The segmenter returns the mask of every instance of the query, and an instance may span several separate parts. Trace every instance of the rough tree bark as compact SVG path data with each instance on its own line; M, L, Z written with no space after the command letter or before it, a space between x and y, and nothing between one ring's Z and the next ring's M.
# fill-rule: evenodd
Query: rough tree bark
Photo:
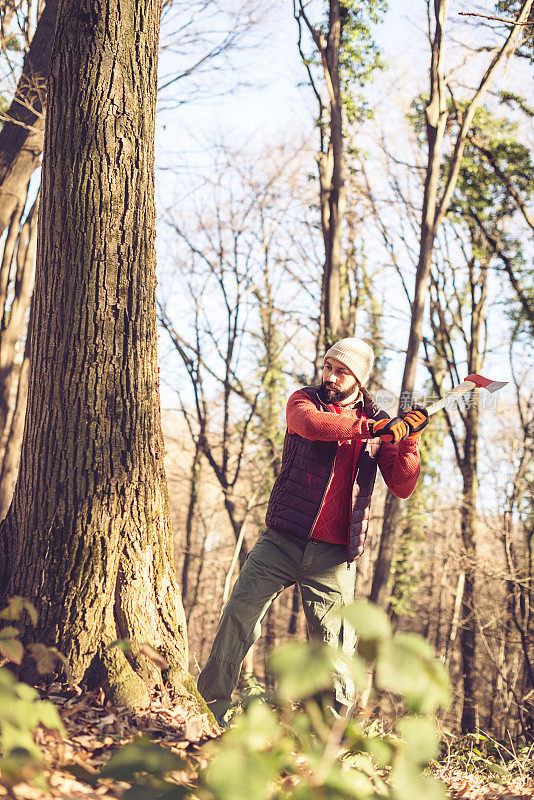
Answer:
M0 584L3 595L17 593L31 600L39 612L38 627L24 636L58 647L67 656L75 680L99 681L118 705L136 706L148 703L150 687L165 681L182 692L188 683L185 619L174 573L160 417L156 330L153 174L157 55L161 6L159 0L139 0L135 3L61 0L50 67L36 280L32 319L28 404L19 475L10 509L0 528ZM142 653L141 644L149 643L170 665L162 670ZM107 646L119 637L132 640L131 654Z
M39 165L42 151L45 122L46 96L46 85L57 13L58 0L47 0L46 5L40 17L27 55L24 61L22 72L12 104L6 113L6 120L0 132L0 234L6 229L18 207L22 210L26 196L26 190L30 177Z

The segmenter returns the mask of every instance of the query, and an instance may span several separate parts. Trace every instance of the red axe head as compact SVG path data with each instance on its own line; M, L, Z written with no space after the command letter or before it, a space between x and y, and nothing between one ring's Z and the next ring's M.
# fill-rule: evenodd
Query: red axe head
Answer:
M480 388L484 388L490 392L494 392L498 390L507 384L507 382L492 381L478 374L474 373L467 376L464 380L474 383L476 387Z

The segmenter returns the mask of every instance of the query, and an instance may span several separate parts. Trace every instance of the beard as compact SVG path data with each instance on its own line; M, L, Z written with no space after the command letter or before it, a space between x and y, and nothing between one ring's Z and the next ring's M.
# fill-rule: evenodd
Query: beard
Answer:
M358 391L359 387L358 383L355 379L352 384L346 389L342 391L325 381L322 382L322 391L327 403L339 403L350 397Z

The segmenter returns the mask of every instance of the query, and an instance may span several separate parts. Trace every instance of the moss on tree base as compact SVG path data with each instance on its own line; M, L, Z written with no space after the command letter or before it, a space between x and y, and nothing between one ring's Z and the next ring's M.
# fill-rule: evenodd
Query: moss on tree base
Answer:
M104 688L108 699L116 706L132 709L137 708L146 708L150 703L151 699L149 689L146 683L134 670L123 652L116 648L105 648L103 659L106 678Z

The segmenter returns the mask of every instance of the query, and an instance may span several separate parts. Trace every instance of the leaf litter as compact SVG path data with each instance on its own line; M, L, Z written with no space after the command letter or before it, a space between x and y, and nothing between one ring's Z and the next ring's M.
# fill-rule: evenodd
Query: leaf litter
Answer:
M3 785L0 776L0 799L4 797L14 800L116 800L131 786L130 782L100 778L100 771L112 755L140 735L145 736L179 755L189 766L182 773L173 773L174 780L192 787L196 773L209 762L200 748L205 742L220 735L220 729L209 722L207 714L200 714L194 700L173 704L168 696L155 697L148 708L133 710L115 706L106 700L102 689L85 693L76 685L51 684L41 695L56 706L66 731L66 736L40 727L36 733L36 741L43 753L43 768L38 780L18 783L13 786ZM446 784L451 800L534 800L534 786L526 786L523 779L517 778L498 783L489 780L487 776L464 772L449 765L433 765L432 774Z
M76 686L53 684L41 695L56 706L66 731L66 736L40 727L36 732L36 741L43 753L43 766L40 779L34 782L18 783L13 786L4 785L0 776L0 796L16 800L97 800L109 800L120 797L130 785L126 782L100 778L99 774L111 755L140 735L145 736L180 755L191 767L183 776L183 783L188 783L201 766L205 766L206 760L200 753L200 744L220 734L219 728L209 722L207 714L200 714L193 700L173 704L167 696L153 698L149 708L132 710L115 706L106 700L102 689L84 693Z

